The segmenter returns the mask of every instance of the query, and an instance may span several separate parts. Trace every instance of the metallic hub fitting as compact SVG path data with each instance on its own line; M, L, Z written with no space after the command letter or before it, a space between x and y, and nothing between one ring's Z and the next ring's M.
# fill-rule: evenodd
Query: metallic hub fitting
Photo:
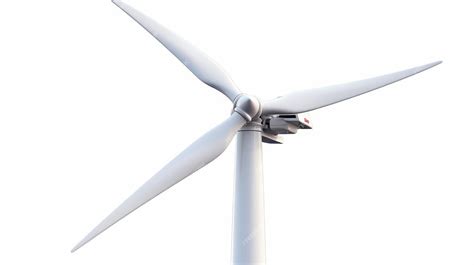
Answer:
M251 121L255 119L259 118L262 112L262 108L260 103L258 99L254 96L249 95L245 94L240 94L235 98L234 102L233 111L237 112L239 114L245 119L250 122Z

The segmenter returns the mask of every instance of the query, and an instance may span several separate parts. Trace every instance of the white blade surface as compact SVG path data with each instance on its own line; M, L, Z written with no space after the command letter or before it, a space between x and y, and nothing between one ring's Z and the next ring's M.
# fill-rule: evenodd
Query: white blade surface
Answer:
M296 91L263 103L263 114L269 115L272 114L295 114L309 111L336 103L371 91L401 80L426 70L441 63L441 61L431 63L417 67L385 75L353 82L313 89Z
M182 152L136 191L98 225L81 241L71 250L72 253L130 213L153 198L201 168L219 156L227 147L236 133L247 121L237 113L235 111L228 119L202 136Z
M119 0L113 0L112 2L120 8L137 22L151 34L182 62L195 76L203 82L219 91L228 97L232 102L240 92L240 91L231 79L220 66L204 53L183 39L167 29L139 11L127 4Z

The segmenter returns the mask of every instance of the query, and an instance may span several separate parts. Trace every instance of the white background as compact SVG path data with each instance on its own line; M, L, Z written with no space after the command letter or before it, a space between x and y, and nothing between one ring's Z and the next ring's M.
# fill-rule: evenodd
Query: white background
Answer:
M264 145L267 256L268 264L474 264L473 74L474 44L472 30L474 23L470 1L231 1L145 1L129 1L202 49L223 66L243 90L264 100L290 91L355 80L404 69L442 59L444 64L380 90L311 113L314 129L286 137L285 145ZM232 106L224 96L201 83L163 47L110 1L84 1L4 1L0 12L0 264L227 264L230 259L234 144L218 159L132 214L74 254L68 252L84 235L133 191L196 138L227 117Z

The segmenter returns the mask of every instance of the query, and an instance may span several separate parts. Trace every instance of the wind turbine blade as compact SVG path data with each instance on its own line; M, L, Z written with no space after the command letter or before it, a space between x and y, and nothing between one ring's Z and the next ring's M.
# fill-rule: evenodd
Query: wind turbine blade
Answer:
M203 82L219 91L228 97L232 102L237 95L241 93L229 76L224 71L220 66L204 53L180 37L139 11L127 4L119 0L112 0L112 2L120 8L152 35L173 54L199 79Z
M421 72L442 63L438 61L432 63L397 72L385 75L353 82L313 89L296 91L263 103L263 114L267 115L276 114L295 114L309 111L323 107L351 98L371 91L401 80Z
M236 133L247 121L239 114L234 112L229 118L202 136L189 146L144 184L109 215L70 251L75 251L120 220L150 200L212 161L220 155L227 147Z

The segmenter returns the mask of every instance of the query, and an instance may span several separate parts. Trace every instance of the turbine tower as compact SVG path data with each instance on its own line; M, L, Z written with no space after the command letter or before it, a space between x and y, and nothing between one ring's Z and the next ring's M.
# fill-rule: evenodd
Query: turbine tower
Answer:
M233 138L237 133L237 144L232 241L232 264L247 265L265 264L265 240L262 156L262 142L271 143L283 143L280 134L294 134L299 129L311 129L311 124L308 119L300 117L298 114L330 105L374 90L419 73L441 63L440 61L381 76L348 83L319 88L296 91L265 102L260 102L258 98L241 92L230 78L215 62L202 52L175 34L124 2L117 0L112 0L115 4L137 22L173 54L201 81L225 95L233 104L231 116L199 138L166 165L113 211L75 246L71 251L74 252L124 217L169 188L214 160L227 148Z

